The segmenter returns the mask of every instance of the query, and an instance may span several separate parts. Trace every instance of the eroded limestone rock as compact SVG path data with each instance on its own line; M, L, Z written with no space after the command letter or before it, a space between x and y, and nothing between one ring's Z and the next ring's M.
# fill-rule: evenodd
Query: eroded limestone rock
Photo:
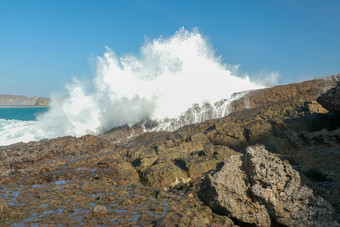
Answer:
M251 146L246 149L246 153L243 157L236 156L226 159L221 163L221 167L216 169L213 173L207 174L200 184L200 188L198 194L203 201L216 213L228 216L241 223L255 224L259 226L281 225L296 226L337 225L332 219L333 208L329 203L320 197L315 197L312 190L305 186L301 185L300 174L288 164L282 161L276 156L265 149L264 146Z
M241 170L242 160L240 156L232 156L232 157L223 161L221 168L216 171L215 173L207 175L200 185L200 189L198 193L200 197L214 212L218 214L232 217L244 223L253 223L259 226L270 226L270 218L265 208L265 206L258 203L247 196L247 191L249 188L248 182L245 181L246 176L245 172Z

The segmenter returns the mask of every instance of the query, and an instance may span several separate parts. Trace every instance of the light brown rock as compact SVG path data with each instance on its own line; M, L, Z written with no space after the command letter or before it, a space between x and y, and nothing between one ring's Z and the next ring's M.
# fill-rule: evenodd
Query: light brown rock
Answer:
M246 149L246 153L243 157L233 156L229 159L224 160L214 173L207 174L200 184L200 188L198 194L203 201L217 214L229 216L236 219L241 223L255 224L258 226L269 226L275 224L291 226L307 226L330 225L337 225L338 223L332 220L332 214L334 211L331 205L320 197L315 197L312 190L305 186L301 185L300 174L288 164L283 162L276 156L267 151L263 146L251 146Z
M9 206L7 202L5 201L7 200L1 199L0 200L0 220L7 211L8 213L9 207Z
M264 206L251 200L247 195L247 191L249 187L244 179L246 178L246 174L241 170L242 162L241 157L237 156L232 156L232 157L223 161L223 166L214 173L212 174L208 174L200 185L200 190L198 194L203 200L215 213L232 217L237 219L243 223L253 223L259 226L270 226L271 223L270 218Z
M103 215L107 213L107 208L105 206L97 204L97 206L96 204L92 210L93 213L97 215Z

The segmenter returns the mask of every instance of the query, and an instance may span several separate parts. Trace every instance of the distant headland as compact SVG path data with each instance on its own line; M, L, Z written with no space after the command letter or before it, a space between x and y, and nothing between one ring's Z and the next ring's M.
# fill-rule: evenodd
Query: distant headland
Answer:
M30 98L22 95L16 95L0 94L0 106L48 106L50 102L50 100L49 98L39 97L34 97Z

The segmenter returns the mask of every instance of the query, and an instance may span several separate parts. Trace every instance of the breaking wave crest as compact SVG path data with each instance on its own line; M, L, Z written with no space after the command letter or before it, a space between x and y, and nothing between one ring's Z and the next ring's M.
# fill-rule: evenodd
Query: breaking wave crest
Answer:
M229 113L228 104L233 93L253 89L261 88L263 86L253 83L246 75L242 78L236 75L238 66L234 66L222 64L220 57L216 56L213 49L197 30L188 31L182 28L169 38L161 37L145 43L141 48L138 56L130 55L123 57L118 57L111 49L107 48L107 52L102 57L98 57L96 74L91 84L84 86L83 82L76 80L66 86L69 95L61 100L53 100L49 111L38 117L38 121L34 127L38 128L43 133L44 137L50 138L67 135L80 136L86 134L99 134L107 131L115 127L127 124L131 125L148 120L159 122L152 130L174 130L184 125L218 117L223 117Z
M39 118L39 126L51 137L66 135L80 136L88 133L97 134L104 132L114 127L127 124L131 125L149 119L161 121L178 117L194 104L214 103L222 99L229 99L232 93L261 87L251 82L248 78L240 78L235 75L236 67L222 65L220 58L215 56L214 52L207 42L196 29L190 32L182 28L174 35L166 39L162 37L147 43L140 48L140 56L129 56L118 58L112 50L108 49L104 56L98 58L97 69L90 93L77 80L72 84L67 85L69 96L62 101L53 103L51 110ZM195 122L202 121L198 117Z
M183 126L195 123L197 123L212 119L220 118L226 116L231 112L230 105L233 101L238 99L244 96L248 92L246 91L243 92L235 93L228 99L223 99L217 102L213 103L205 102L201 104L196 104L198 103L193 104L191 108L187 109L184 113L175 118L169 119L170 118L161 119L151 122L151 126L147 126L150 125L150 121L144 121L141 126L143 127L144 131L173 131L178 129Z

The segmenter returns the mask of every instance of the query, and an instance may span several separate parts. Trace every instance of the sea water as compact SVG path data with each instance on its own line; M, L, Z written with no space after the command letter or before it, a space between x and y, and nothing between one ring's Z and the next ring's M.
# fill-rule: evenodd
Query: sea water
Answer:
M37 129L37 117L42 114L48 111L50 107L0 107L0 145L8 145L13 143L22 142L27 142L42 139L44 134Z
M48 111L49 108L47 107L0 107L0 119L5 120L11 120L30 121L35 121L39 115L43 113Z

